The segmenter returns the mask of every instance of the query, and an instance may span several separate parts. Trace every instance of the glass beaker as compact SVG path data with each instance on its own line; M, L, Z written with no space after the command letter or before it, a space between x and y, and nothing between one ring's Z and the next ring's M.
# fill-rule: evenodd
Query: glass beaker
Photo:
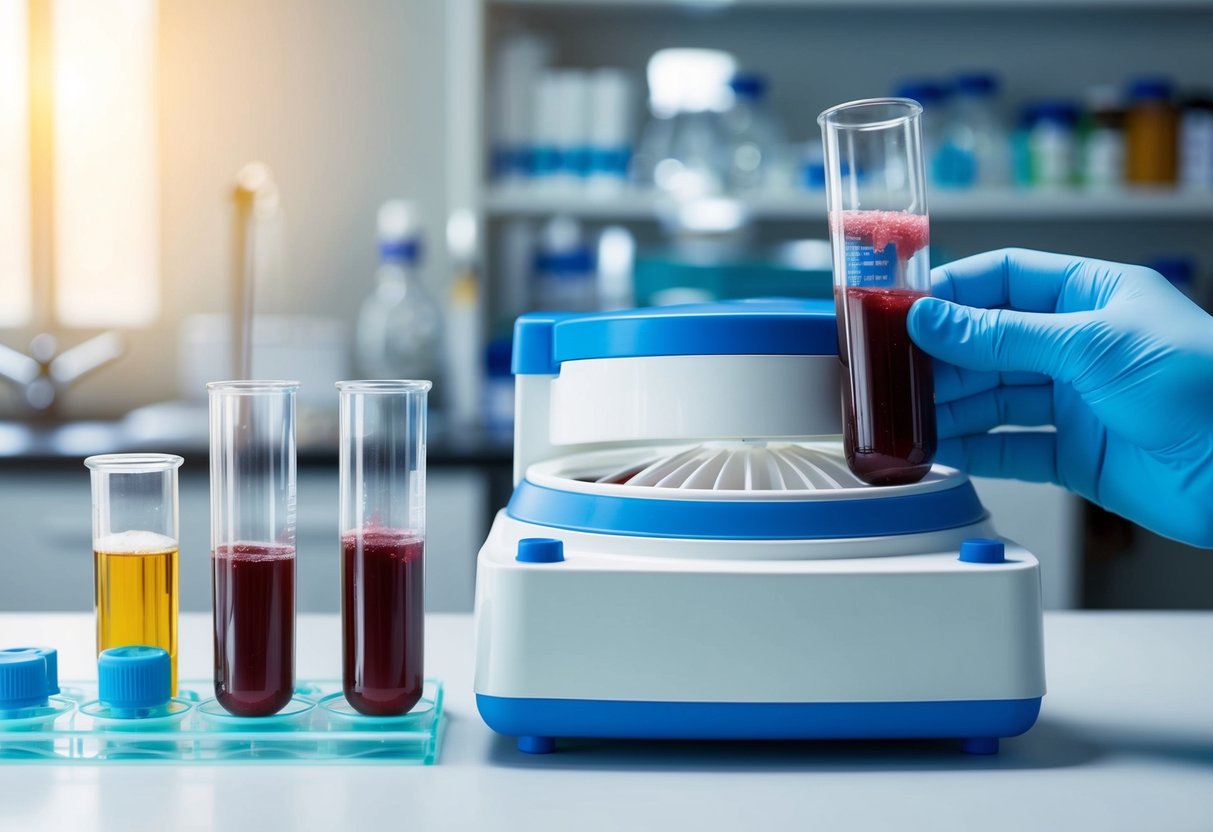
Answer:
M912 302L930 293L929 237L920 120L923 107L911 99L886 98L849 102L824 111L818 118L823 134L840 358L848 374L843 384L844 451L852 472L871 485L892 485L916 482L928 473L937 446L932 361L909 338L906 321Z
M360 713L377 716L397 715L407 713L420 699L423 681L426 440L427 395L432 382L418 380L339 381L340 415L339 463L343 653L343 692L350 705Z
M163 454L112 454L87 457L83 462L90 471L92 498L92 516L97 652L120 646L145 645L163 648L170 656L172 696L176 694L177 680L179 588L178 469L184 460L179 456Z
M236 716L268 716L289 704L294 688L296 550L296 459L295 434L297 381L231 381L208 383L210 410L210 466L215 688L216 700Z

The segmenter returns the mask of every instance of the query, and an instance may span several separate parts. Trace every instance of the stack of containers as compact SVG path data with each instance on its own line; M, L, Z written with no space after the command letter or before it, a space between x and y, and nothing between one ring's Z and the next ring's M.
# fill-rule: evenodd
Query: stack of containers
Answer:
M527 33L504 38L495 56L491 116L493 178L498 182L557 191L575 191L588 187L592 192L615 191L626 185L634 132L634 101L632 80L624 71L608 67L594 70L558 69L550 67L552 48L546 40Z

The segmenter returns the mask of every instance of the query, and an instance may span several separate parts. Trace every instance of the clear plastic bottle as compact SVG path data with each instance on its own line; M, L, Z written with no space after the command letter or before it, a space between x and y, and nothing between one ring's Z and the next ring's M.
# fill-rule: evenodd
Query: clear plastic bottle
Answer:
M1124 111L1119 92L1114 85L1100 85L1089 88L1085 96L1085 110L1081 132L1081 158L1079 166L1079 178L1083 186L1089 189L1107 189L1123 185L1125 164Z
M1028 150L1030 158L1032 186L1039 189L1060 189L1074 184L1076 157L1078 108L1068 101L1042 101L1034 108L1035 115L1027 135Z
M585 239L580 224L569 216L558 216L551 219L543 229L535 254L534 269L534 300L538 309L556 311L595 311L598 305L597 276L595 272L593 251Z
M1182 102L1179 126L1179 181L1184 188L1207 191L1213 190L1213 94L1206 91L1189 96Z
M768 188L782 140L782 132L766 103L767 80L758 73L737 73L729 82L735 98L733 106L721 115L728 140L729 170L729 187L736 192L752 192Z
M370 378L418 378L433 379L438 375L442 335L442 316L440 308L421 281L422 242L420 225L414 207L406 201L394 200L384 203L379 212L378 221L380 265L377 271L375 289L363 304L359 315L356 336L358 366L362 374Z
M936 161L939 183L962 188L971 187L993 189L1008 186L1011 180L1011 152L1009 132L998 107L999 78L994 74L987 72L962 73L956 77L941 154Z

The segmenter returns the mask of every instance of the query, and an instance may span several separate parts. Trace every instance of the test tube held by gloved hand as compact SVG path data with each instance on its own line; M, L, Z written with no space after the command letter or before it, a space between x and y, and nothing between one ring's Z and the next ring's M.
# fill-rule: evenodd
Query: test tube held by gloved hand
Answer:
M284 708L292 698L294 687L296 550L295 543L296 458L295 427L297 381L234 381L209 383L212 570L215 688L216 701L236 716L268 716Z
M339 455L343 660L343 692L351 707L364 715L389 716L407 713L420 699L423 680L426 414L430 381L410 380L339 381L340 411L340 446Z
M826 110L818 117L824 140L828 214L832 248L840 359L844 365L843 392L844 449L850 470L870 485L893 485L917 482L927 474L937 447L932 360L909 339L906 323L909 308L917 299L930 293L929 231L921 141L921 104L905 98L858 100Z

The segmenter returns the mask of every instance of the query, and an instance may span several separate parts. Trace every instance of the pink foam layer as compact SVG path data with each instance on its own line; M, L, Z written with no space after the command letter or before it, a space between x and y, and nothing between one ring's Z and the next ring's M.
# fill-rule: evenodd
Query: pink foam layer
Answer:
M856 237L877 250L882 250L890 243L895 244L898 260L906 261L929 243L929 222L927 216L900 211L880 211L848 210L841 212L842 229L846 237ZM836 216L831 226L837 229Z

